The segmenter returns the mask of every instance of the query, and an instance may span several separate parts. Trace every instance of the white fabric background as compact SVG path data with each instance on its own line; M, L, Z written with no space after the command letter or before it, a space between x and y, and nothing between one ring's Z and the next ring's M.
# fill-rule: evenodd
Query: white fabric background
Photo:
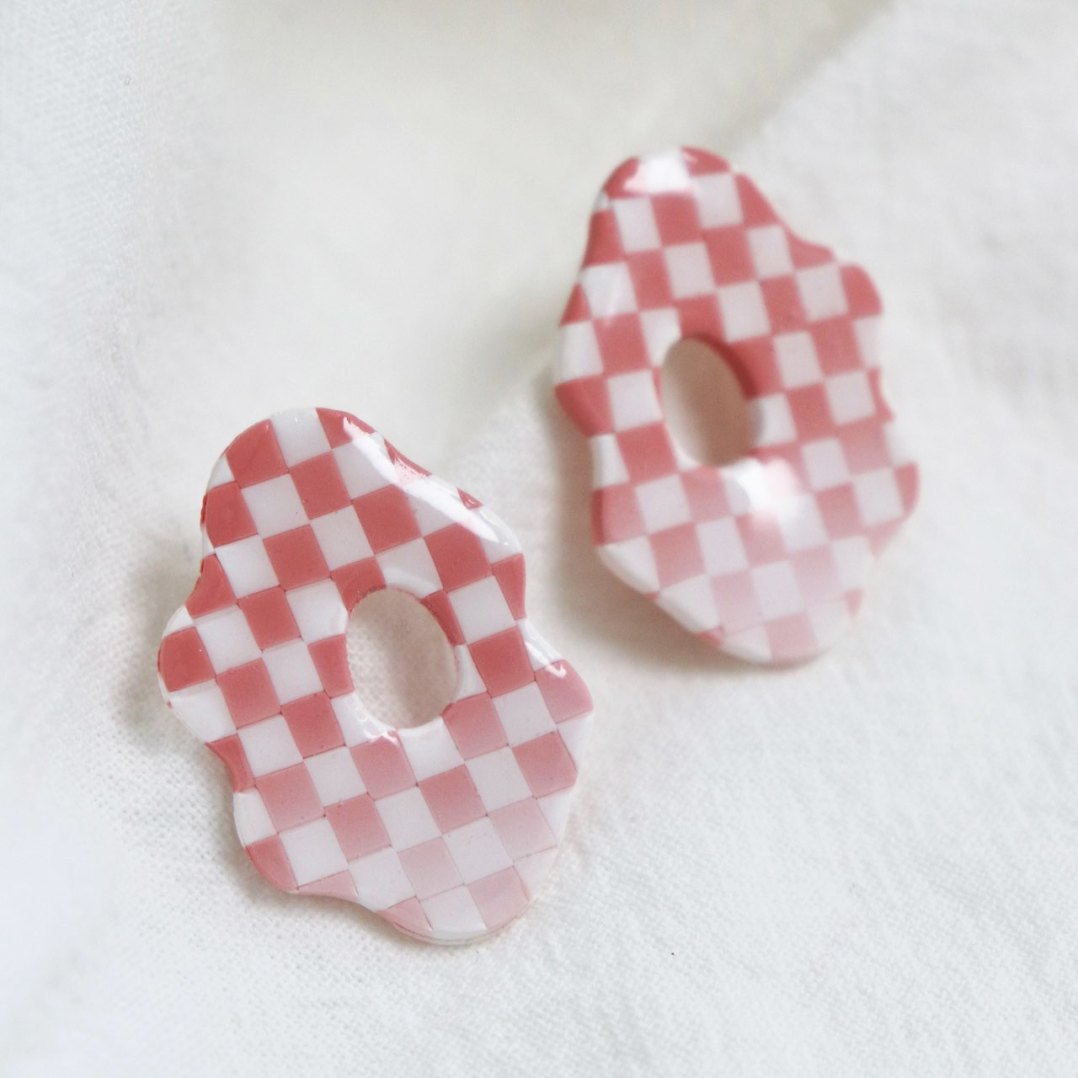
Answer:
M766 4L346 4L9 0L0 7L0 356L2 360L4 754L0 766L0 1070L13 1074L1073 1075L1078 1068L1078 686L1075 673L1078 500L1078 197L1078 8L1069 0L782 0ZM446 951L410 943L351 906L283 897L255 876L232 835L223 770L163 709L152 672L158 633L196 573L198 506L209 465L234 433L274 409L312 402L355 410L421 462L478 494L517 530L529 555L531 614L588 679L599 711L567 845L546 891L522 922L484 944ZM797 229L865 263L884 293L886 384L924 471L921 509L881 566L854 635L820 662L783 672L745 668L698 645L600 568L586 541L587 460L579 437L551 407L547 370L595 188L623 156L684 141L712 147L752 174Z

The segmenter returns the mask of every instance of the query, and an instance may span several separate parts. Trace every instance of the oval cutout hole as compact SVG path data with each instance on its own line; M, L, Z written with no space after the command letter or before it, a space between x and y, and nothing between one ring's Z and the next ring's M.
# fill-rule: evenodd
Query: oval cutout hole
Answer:
M662 369L661 388L664 412L675 441L688 456L699 463L717 466L729 464L745 455L749 448L749 422L746 401L734 373L722 355L702 341L686 338L671 346Z
M369 713L385 724L397 728L419 726L438 716L453 697L457 678L456 664L452 649L440 626L427 609L413 596L396 589L384 589L366 596L352 609L347 630L348 662L359 698Z

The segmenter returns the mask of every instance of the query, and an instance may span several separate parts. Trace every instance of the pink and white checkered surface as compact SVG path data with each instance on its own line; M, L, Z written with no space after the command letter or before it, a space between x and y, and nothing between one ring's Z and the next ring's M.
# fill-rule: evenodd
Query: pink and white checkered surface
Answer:
M832 644L849 626L876 558L910 513L917 497L918 471L900 446L880 385L875 334L882 305L865 271L792 234L751 181L708 152L681 149L627 161L607 180L593 213L584 262L564 315L556 394L564 408L590 441L593 461L593 537L602 560L622 580L654 600L685 627L725 651L757 662L788 662L810 657ZM747 455L726 467L703 466L681 451L664 420L659 379L669 348L684 338L700 339L721 353L737 378L750 412L751 442Z
M524 559L509 529L473 498L415 466L368 426L342 412L314 409L283 413L245 430L225 451L212 475L203 506L204 559L195 589L167 625L157 661L164 695L181 720L227 764L233 785L235 820L240 839L260 873L282 890L343 898L359 903L415 937L438 942L468 941L499 929L523 911L551 866L563 834L581 752L590 726L591 699L581 679L532 628L524 607ZM365 711L352 682L345 637L349 612L366 594L391 586L412 594L431 612L453 646L459 676L454 698L440 716L416 728L394 729Z

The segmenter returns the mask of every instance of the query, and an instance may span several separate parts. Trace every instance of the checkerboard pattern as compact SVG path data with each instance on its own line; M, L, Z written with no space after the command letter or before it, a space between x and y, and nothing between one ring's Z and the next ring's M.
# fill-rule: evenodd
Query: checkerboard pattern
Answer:
M590 725L591 698L579 676L540 637L525 616L523 555L508 528L475 500L408 461L371 428L343 412L313 409L283 413L249 428L230 445L213 472L203 507L204 557L197 585L166 628L157 659L163 694L182 721L227 764L233 785L236 827L247 853L262 875L282 890L343 898L359 903L414 937L437 942L463 942L497 930L523 911L551 866L565 826L578 763ZM349 612L365 595L389 586L416 596L434 616L454 648L458 671L456 695L442 715L417 728L394 729L365 710L352 684L345 636Z
M593 213L584 263L562 321L562 356L556 378L558 400L590 441L593 461L593 535L601 558L618 577L649 597L687 628L727 652L759 662L790 662L812 656L832 644L853 619L874 560L911 512L917 494L918 472L896 439L893 417L881 393L875 343L881 304L867 273L791 233L752 182L706 151L682 149L623 163L607 181ZM679 449L663 417L660 372L670 348L684 338L701 339L721 354L737 377L750 411L751 451L725 468L702 466Z

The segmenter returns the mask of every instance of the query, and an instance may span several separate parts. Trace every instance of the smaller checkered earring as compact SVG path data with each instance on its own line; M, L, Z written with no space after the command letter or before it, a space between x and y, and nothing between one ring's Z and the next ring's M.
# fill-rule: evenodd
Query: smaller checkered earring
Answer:
M582 681L533 628L524 606L524 558L511 531L478 501L407 460L370 427L343 412L311 409L280 414L248 429L233 441L215 466L203 504L203 558L195 589L167 625L157 658L162 692L183 723L226 763L234 790L233 804L237 833L252 863L268 881L284 891L344 898L374 911L402 931L425 941L449 943L475 939L495 931L523 912L550 869L565 828L579 757L590 727L591 699ZM395 729L367 711L355 691L345 649L348 613L366 594L395 587L415 597L430 611L453 647L459 678L454 698L441 714L420 727Z
M918 486L917 469L902 449L880 387L875 341L881 303L867 273L791 233L753 183L709 152L681 149L624 162L606 182L593 213L584 262L564 315L556 397L590 442L593 461L593 536L601 559L616 576L653 600L684 627L724 651L756 662L790 662L813 656L832 644L851 624L874 561L913 510ZM664 416L658 379L671 347L685 339L699 339L724 357L745 395L751 431L747 454L725 467L702 466L678 447Z

